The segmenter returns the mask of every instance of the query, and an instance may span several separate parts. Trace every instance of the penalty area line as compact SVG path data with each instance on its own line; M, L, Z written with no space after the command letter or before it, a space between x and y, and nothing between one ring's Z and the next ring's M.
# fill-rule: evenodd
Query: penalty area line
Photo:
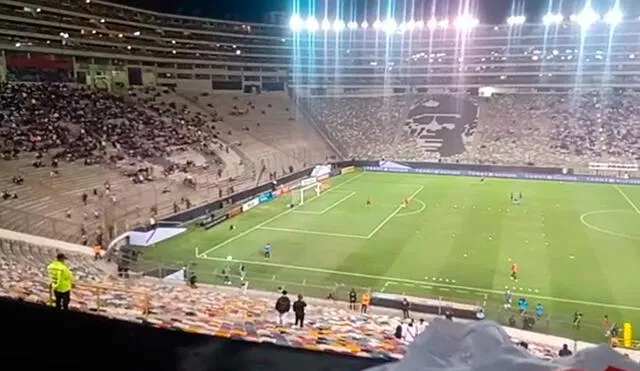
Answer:
M361 273L334 270L277 263L266 261L258 261L233 259L234 262L251 265L255 265L278 268L282 268L310 272L339 275L350 277L364 278L382 281L389 281L389 285L401 283L409 283L417 285L422 285L426 283L431 286L443 288L472 291L479 295L492 294L503 295L504 291L492 289L488 289L458 285L432 282L428 282L402 278L383 276L379 276ZM640 307L635 307L597 302L560 298L531 294L527 294L527 297L536 299L559 302L583 305L603 307L617 309L640 311ZM213 257L202 255L198 258L213 261L226 262L228 258Z
M294 211L297 207L297 206L284 211L265 221L254 226L245 231L238 234L224 241L201 253L198 257L206 257L207 254L213 252L226 245L256 230L265 226L275 220ZM363 172L328 190L319 196L327 193L339 188L364 175L365 173Z
M283 232L305 234L318 235L334 237L352 238L361 239L367 239L367 237L365 236L346 234L326 232L319 231L315 231L299 229L282 228L276 227L270 227L264 226L259 228L262 230L276 231Z

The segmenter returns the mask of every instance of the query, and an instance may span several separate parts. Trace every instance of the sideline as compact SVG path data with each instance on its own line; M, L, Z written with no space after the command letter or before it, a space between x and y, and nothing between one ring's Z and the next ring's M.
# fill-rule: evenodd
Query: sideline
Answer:
M289 269L312 272L347 276L399 283L409 283L417 285L426 285L443 288L472 291L478 293L503 295L505 291L473 287L416 280L401 278L382 276L377 276L368 274L309 267L275 263L264 261L257 261L233 259L233 262L246 264ZM640 311L640 307L635 307L596 302L578 300L552 297L532 294L527 294L528 297L536 299L566 303L594 306L635 311ZM204 255L198 258L214 261L228 262L227 258L212 257Z

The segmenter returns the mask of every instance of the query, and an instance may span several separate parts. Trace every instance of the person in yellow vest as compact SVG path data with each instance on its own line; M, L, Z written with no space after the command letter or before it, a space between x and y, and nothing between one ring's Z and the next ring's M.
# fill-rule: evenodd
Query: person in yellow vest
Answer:
M63 254L59 253L54 261L47 266L48 275L51 281L50 286L55 298L55 305L57 309L68 310L69 306L71 290L73 283L73 275L71 271L65 263L67 257Z
M366 292L362 294L361 299L361 313L367 313L367 310L370 304L371 298L371 296L369 292Z

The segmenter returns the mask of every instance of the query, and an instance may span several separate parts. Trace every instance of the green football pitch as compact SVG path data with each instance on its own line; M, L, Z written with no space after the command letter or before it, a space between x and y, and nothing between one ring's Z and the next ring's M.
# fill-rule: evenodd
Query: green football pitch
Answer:
M316 196L314 190L306 192L304 204L293 208L286 207L293 197L288 195L259 206L207 231L194 227L187 232L144 250L144 260L187 263L194 263L199 281L220 283L219 273L226 264L236 276L240 263L244 264L251 287L272 290L283 287L294 294L325 296L330 292L344 300L350 287L476 304L486 302L487 316L506 323L509 313L501 306L506 288L512 291L514 305L521 296L528 299L530 312L538 302L545 306L545 318L535 324L538 331L597 341L605 341L601 320L605 314L616 323L640 322L640 291L636 286L634 272L640 265L640 187L594 184L476 178L357 172L330 179L332 187ZM519 265L518 282L509 279L509 270L512 261ZM576 310L584 314L580 330L571 324ZM271 259L264 259L264 246L267 242L273 246ZM518 206L510 201L510 193L524 197ZM403 208L403 200L409 196L412 202Z

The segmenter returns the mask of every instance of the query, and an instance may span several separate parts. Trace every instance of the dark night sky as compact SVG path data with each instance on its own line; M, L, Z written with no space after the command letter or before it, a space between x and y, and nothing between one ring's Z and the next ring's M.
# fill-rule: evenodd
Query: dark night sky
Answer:
M513 8L520 14L523 9L527 17L540 19L541 15L547 12L549 1L553 2L553 8L556 12L561 6L564 14L569 14L583 7L587 0L111 0L124 4L164 12L242 21L262 22L266 13L272 11L284 11L291 14L295 3L301 14L305 14L309 8L315 8L317 18L324 18L325 8L329 13L331 19L338 9L342 9L341 18L348 20L353 13L361 21L364 13L368 14L369 21L376 18L377 8L381 9L381 18L385 18L389 6L393 11L396 19L401 20L406 9L415 9L416 19L422 18L429 19L434 5L438 16L453 15L458 13L460 4L470 3L472 11L485 23L503 23L507 16L511 14ZM640 0L618 0L625 15L636 17L640 15ZM617 0L590 0L594 8L602 13L615 4Z

